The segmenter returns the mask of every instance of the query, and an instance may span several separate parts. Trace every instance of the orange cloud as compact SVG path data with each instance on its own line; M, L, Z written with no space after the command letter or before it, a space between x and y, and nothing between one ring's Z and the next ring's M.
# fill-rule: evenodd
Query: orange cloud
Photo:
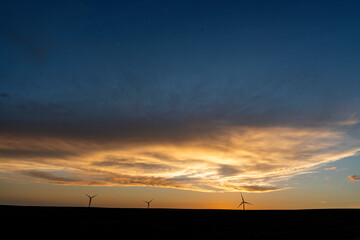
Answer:
M349 176L347 177L352 181L360 181L360 176L354 175Z
M128 132L124 138L121 134L107 138L84 137L54 136L19 136L15 134L0 137L0 176L21 178L30 181L42 181L56 184L77 185L95 185L148 186L167 187L203 191L237 191L260 192L277 191L285 188L279 183L296 175L308 172L320 165L335 161L353 155L359 150L354 140L342 132L324 128L257 127L215 126L211 128L200 126L198 130L196 127L183 128L177 134L162 130L152 133L146 133L134 132L135 137Z
M324 168L324 170L336 170L336 167L330 167L328 168Z

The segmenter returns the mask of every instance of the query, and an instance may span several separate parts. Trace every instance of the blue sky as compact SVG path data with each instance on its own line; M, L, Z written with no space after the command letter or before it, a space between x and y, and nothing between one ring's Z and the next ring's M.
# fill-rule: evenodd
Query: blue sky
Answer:
M69 120L60 113L82 119L101 114L101 118L142 118L152 114L162 116L172 110L171 116L216 115L240 120L251 113L263 123L262 115L271 112L275 121L298 122L290 117L290 113L308 124L318 121L338 120L339 111L346 115L353 114L354 104L359 104L356 94L359 90L357 66L359 59L358 52L359 29L356 2L309 1L273 1L206 2L171 1L111 2L102 3L87 1L57 3L29 1L21 4L15 2L6 4L2 11L2 36L2 80L1 85L4 93L12 97L6 100L12 103L3 107L10 112L8 119L17 118L35 120L47 118L46 113L40 113L36 116L22 116L24 110L53 104L60 109L55 119ZM13 105L22 105L23 109L15 110ZM131 111L135 107L140 108L138 113ZM198 113L200 107L204 113Z

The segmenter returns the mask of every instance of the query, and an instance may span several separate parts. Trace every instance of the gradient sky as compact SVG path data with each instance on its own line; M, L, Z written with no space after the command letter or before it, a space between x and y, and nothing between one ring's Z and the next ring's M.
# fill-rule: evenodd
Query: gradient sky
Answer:
M242 192L253 209L360 208L360 26L360 1L156 1L12 1L1 2L0 16L0 204L82 206L87 206L88 198L83 194L100 194L93 201L93 206L114 207L146 207L144 200L154 199L152 207L192 208L237 208Z

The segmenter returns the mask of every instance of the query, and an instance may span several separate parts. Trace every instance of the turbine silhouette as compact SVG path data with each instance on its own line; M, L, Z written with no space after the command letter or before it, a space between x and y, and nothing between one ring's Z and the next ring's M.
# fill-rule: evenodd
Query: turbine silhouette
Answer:
M245 210L245 204L249 204L252 205L252 204L245 201L244 200L243 196L242 195L241 193L242 201L238 207L236 208L239 208L242 204L243 206L243 210Z
M91 205L92 199L98 195L96 194L92 196L87 195L89 194L84 194L89 197L89 205L88 206L90 209Z
M147 203L147 208L150 208L150 204L153 200L153 199L149 201L143 201Z

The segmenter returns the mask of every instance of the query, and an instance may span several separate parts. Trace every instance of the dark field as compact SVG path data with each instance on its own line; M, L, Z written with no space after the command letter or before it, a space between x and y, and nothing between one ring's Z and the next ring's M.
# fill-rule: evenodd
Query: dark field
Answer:
M59 237L70 238L77 237L83 239L88 236L99 237L99 239L135 239L141 237L148 239L186 239L190 238L205 239L360 239L360 210L356 209L308 210L282 210L278 211L272 210L263 211L219 210L193 210L171 209L128 209L57 207L32 207L0 206L1 216L1 234L3 240L18 237L52 238Z

